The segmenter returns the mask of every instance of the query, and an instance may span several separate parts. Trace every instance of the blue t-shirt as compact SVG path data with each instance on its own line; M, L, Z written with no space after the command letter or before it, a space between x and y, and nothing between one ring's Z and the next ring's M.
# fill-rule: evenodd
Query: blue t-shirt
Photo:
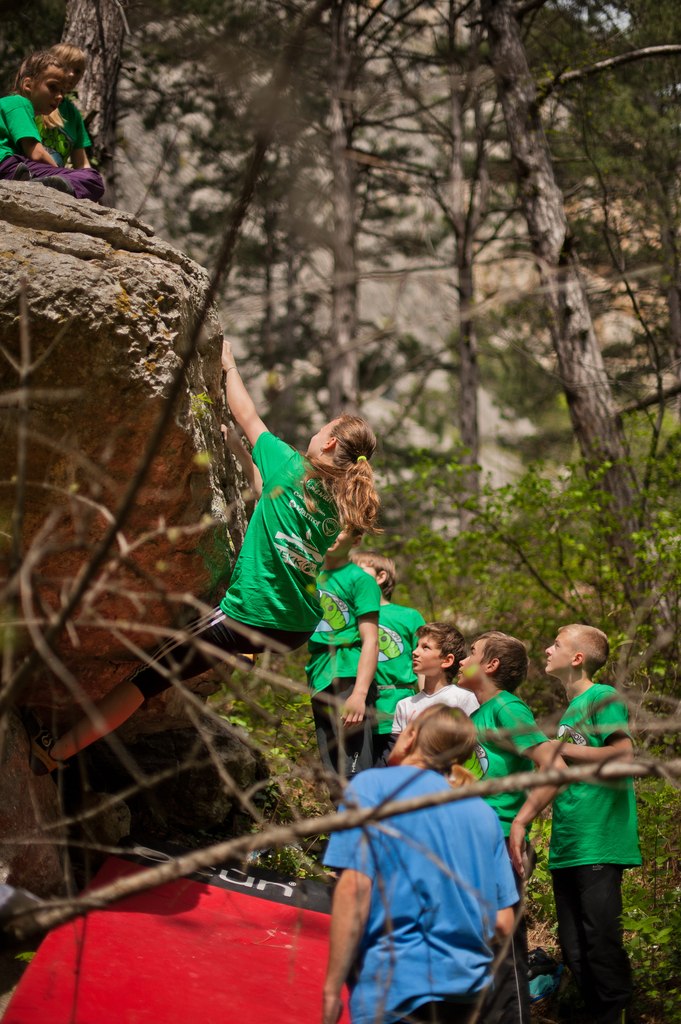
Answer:
M353 1024L372 1024L397 1021L426 1002L443 1000L472 1002L490 981L491 939L498 910L516 904L518 895L501 828L493 810L477 797L384 819L378 826L333 833L324 860L328 866L359 871L372 879L371 905L351 984L350 1010ZM438 773L409 766L367 770L356 777L346 791L343 810L353 806L374 807L385 801L411 798L450 789L447 780Z

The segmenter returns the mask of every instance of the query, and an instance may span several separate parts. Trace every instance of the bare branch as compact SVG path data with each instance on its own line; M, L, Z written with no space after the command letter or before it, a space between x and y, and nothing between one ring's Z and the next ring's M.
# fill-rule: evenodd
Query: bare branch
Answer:
M681 394L681 382L668 388L657 391L645 397L630 403L620 408L618 415L624 415L643 410L668 400Z
M547 98L554 90L560 86L587 78L609 69L649 58L674 56L681 53L681 44L665 44L663 45L646 47L631 51L600 61L588 66L570 71L559 72L556 76L544 83L540 83L538 87L543 99Z
M541 7L545 6L548 0L528 0L517 7L514 12L515 16L521 19L525 14L530 13L541 8Z
M289 843L294 839L365 826L382 820L388 817L477 796L487 796L502 792L515 792L546 785L556 786L575 781L599 782L632 777L681 778L681 758L665 763L650 759L629 762L615 761L560 770L554 769L521 773L406 800L392 800L376 807L355 809L329 814L284 825L270 827L259 833L228 840L182 856L171 861L117 880L72 900L58 900L42 903L37 908L19 912L4 922L3 930L5 941L22 942L68 921L164 883L228 860L235 861L264 846L275 847Z

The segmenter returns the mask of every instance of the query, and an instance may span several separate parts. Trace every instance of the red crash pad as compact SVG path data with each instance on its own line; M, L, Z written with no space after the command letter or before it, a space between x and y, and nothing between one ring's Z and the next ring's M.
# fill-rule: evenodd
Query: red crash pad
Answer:
M219 1022L223 1024L319 1024L329 928L328 890L320 884L283 879L256 870L245 872L226 867L166 884L56 929L46 937L22 979L4 1016L2 1024L186 1024ZM111 856L95 879L92 889L140 869L137 864Z

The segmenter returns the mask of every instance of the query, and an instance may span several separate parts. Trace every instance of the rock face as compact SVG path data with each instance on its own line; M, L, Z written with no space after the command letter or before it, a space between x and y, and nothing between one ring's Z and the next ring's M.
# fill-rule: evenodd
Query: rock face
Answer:
M64 840L64 830L57 825L61 816L56 799L57 790L53 780L47 777L36 778L27 771L28 746L23 727L17 715L11 711L2 723L0 750L0 881L18 888L26 888L40 896L46 896L62 891L64 884L64 872L58 844L44 841L48 839Z
M0 557L9 579L20 566L21 586L4 598L3 614L27 624L16 631L17 659L34 648L47 619L58 611L117 512L142 459L204 302L208 280L205 271L129 215L64 196L37 183L0 183L0 423ZM235 466L225 451L220 432L220 324L212 308L206 317L169 424L113 544L68 627L45 656L25 684L17 703L31 705L57 729L80 716L79 697L97 700L130 672L137 648L155 647L163 628L194 615L198 598L213 606L222 594L245 522ZM182 703L161 697L150 702L127 723L123 740L133 744L140 734L187 726Z
M64 196L33 183L0 183L0 340L12 360L20 361L20 300L23 287L28 314L25 321L31 363L36 367L28 382L26 499L22 531L22 548L35 560L33 592L25 603L39 616L41 603L55 610L111 521L143 454L203 300L207 283L206 273L174 248L151 237L150 230L128 215ZM176 615L178 598L185 593L214 599L229 573L232 550L229 529L238 537L243 525L233 464L226 464L218 417L220 410L220 327L212 309L202 330L198 357L192 361L178 406L104 570L79 611L74 631L59 642L58 652L91 698L108 691L134 656L109 626L113 622L162 626ZM0 479L6 482L17 476L17 429L20 418L16 404L3 410L3 436L0 448ZM73 696L47 683L43 670L31 687L30 703L56 707L67 715ZM19 374L6 357L0 355L0 388L11 393L19 386ZM10 522L15 499L13 487L2 488L0 511L5 526ZM144 648L156 642L154 634L127 630L128 637ZM220 524L203 532L199 525L209 516Z
M262 760L227 723L215 719L201 723L200 733L194 728L176 729L141 737L126 748L135 764L143 766L147 777L163 776L163 781L148 789L142 788L139 794L129 801L137 834L165 834L169 828L192 832L217 825L226 832L238 830L238 818L245 813L239 797L266 776ZM135 780L112 751L103 744L82 753L89 782L100 793L115 793L133 785ZM212 767L211 758L218 758L221 766L220 774Z

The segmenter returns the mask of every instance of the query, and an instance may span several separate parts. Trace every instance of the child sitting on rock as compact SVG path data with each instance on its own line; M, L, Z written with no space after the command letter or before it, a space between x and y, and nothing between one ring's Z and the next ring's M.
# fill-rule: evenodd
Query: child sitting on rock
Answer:
M28 181L34 180L75 197L99 200L105 188L98 172L88 166L77 168L60 167L43 143L35 120L36 116L50 115L59 108L68 86L66 66L49 51L39 51L26 58L22 64L17 75L14 94L0 98L0 180Z
M68 93L62 100L58 108L50 113L36 116L36 123L39 129L42 142L59 167L69 164L76 169L87 168L91 166L86 150L91 147L92 143L79 110L73 101L74 94L85 70L87 59L85 52L80 48L67 43L61 43L52 47L49 52L64 68Z

